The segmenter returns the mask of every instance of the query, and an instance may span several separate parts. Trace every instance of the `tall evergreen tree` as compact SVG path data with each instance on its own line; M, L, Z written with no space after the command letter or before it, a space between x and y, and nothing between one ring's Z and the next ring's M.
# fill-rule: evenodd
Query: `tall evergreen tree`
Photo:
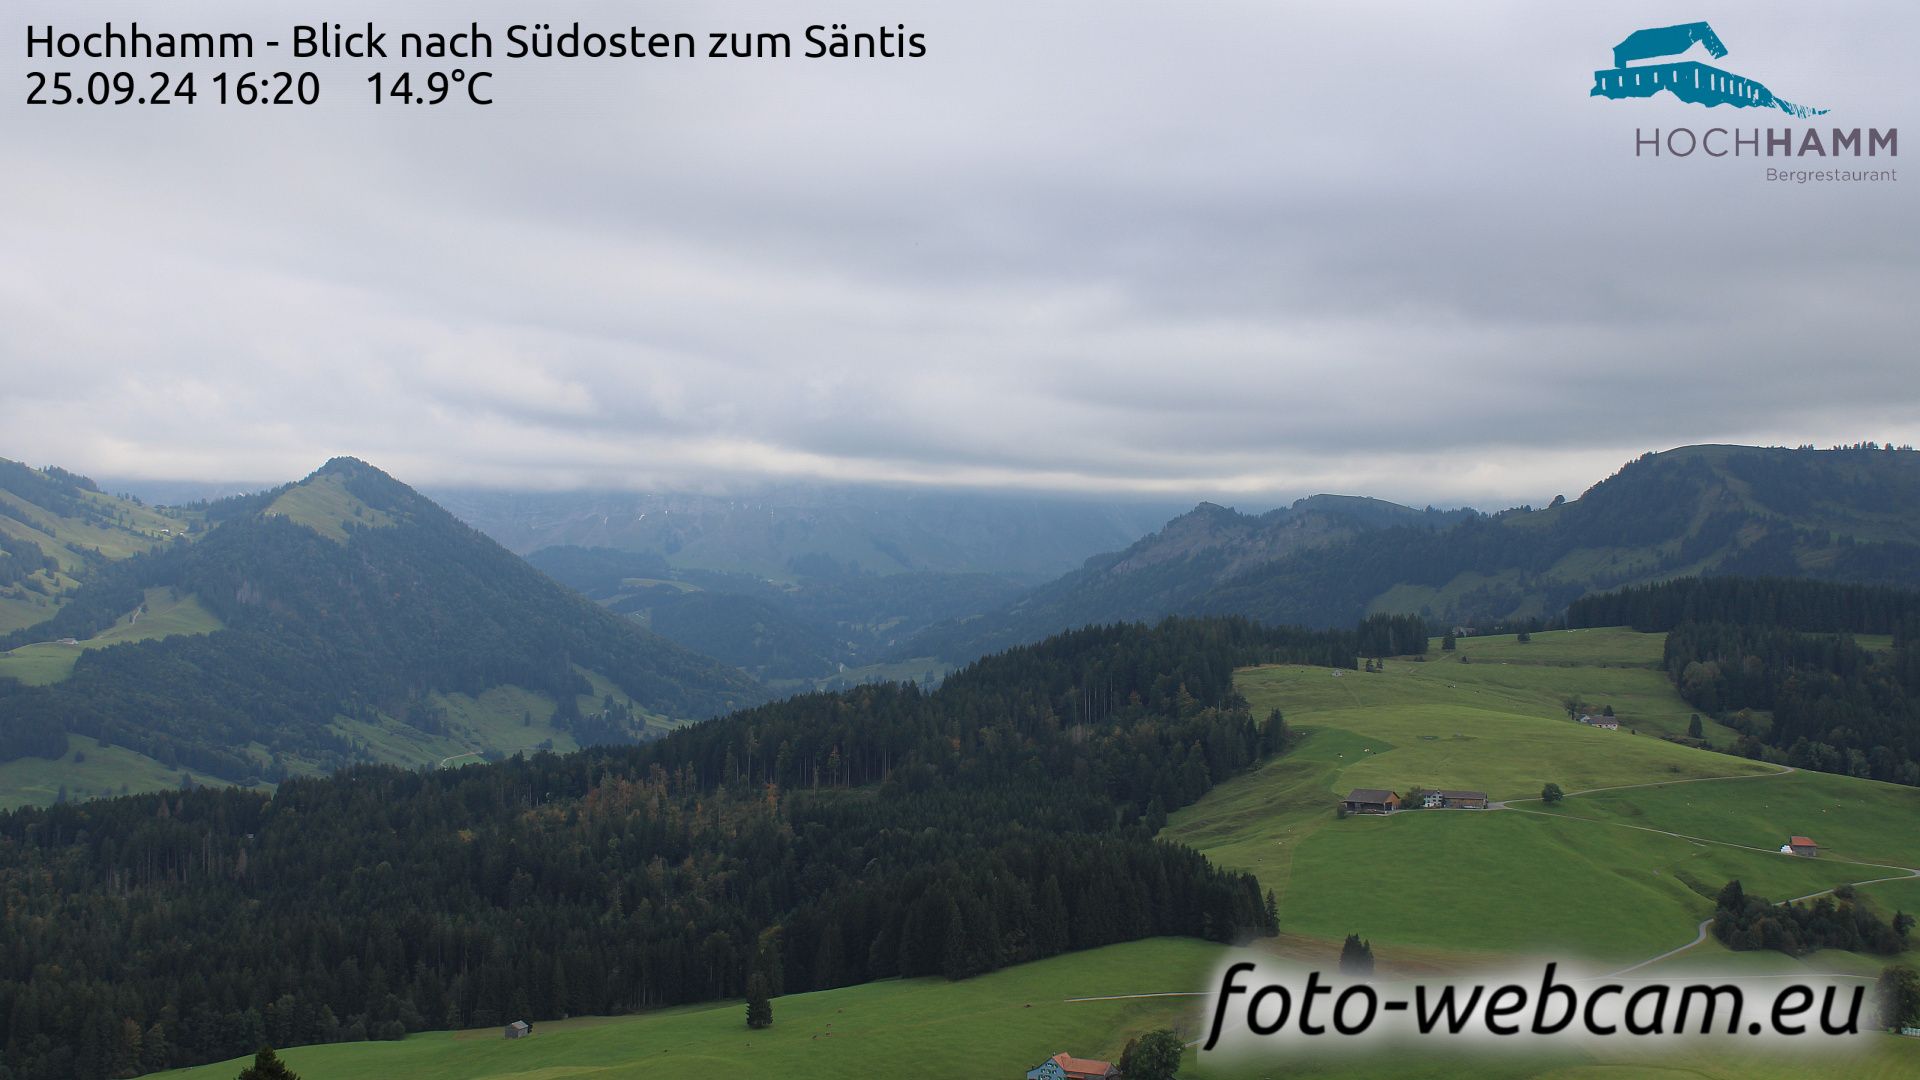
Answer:
M1920 974L1908 965L1896 964L1885 968L1877 980L1874 995L1879 1026L1890 1029L1920 1026Z
M761 972L754 972L747 980L747 1026L751 1029L764 1029L772 1025L773 1017L768 980Z
M1343 973L1351 975L1371 975L1374 970L1374 957L1369 942L1362 939L1356 934L1349 934L1343 943L1339 963L1340 969Z
M271 1047L265 1047L258 1052L253 1063L238 1074L237 1080L299 1080L299 1076L286 1066Z

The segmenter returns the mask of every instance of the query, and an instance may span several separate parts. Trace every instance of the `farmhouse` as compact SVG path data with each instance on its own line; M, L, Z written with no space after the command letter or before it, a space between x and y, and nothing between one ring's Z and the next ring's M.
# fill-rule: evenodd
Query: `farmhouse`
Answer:
M510 1039L517 1039L530 1035L532 1031L531 1025L523 1020L517 1020L505 1026L504 1037Z
M1340 805L1348 814L1386 814L1398 809L1400 805L1400 797L1392 791L1383 789L1353 789Z
M1819 848L1816 842L1809 837L1797 835L1790 837L1787 848L1793 855L1805 857L1819 857Z
M1436 790L1425 793L1423 804L1424 808L1447 808L1486 809L1488 805L1488 797L1486 792L1458 790Z
M1120 1076L1118 1069L1110 1062L1076 1058L1062 1051L1026 1073L1027 1080L1106 1080Z
M1618 730L1619 724L1616 717L1597 714L1584 714L1579 718L1579 722L1599 728L1610 730Z

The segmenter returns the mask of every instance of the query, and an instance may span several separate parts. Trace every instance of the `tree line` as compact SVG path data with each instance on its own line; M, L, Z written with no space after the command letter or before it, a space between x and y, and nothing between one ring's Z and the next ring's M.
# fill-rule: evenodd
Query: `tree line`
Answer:
M1572 627L1628 625L1645 632L1666 632L1662 664L1683 699L1742 733L1733 750L1739 753L1797 767L1920 786L1920 592L1890 587L1778 578L1709 577L1681 579L1582 599L1569 608L1566 621ZM1865 647L1855 635L1889 635L1889 647Z
M1286 744L1280 717L1254 718L1231 684L1235 667L1268 660L1353 666L1354 634L1264 629L1241 619L1090 628L974 663L935 691L881 684L742 711L641 746L606 747L433 772L369 766L283 783L272 796L226 788L144 795L0 814L0 1080L114 1077L282 1046L741 997L755 977L777 995L902 975L966 976L1071 950L1168 933L1225 941L1276 929L1274 903L1252 876L1219 870L1193 851L1152 838L1166 815Z
M1807 903L1775 904L1759 896L1748 894L1739 880L1730 881L1717 896L1713 930L1717 939L1733 950L1774 950L1797 956L1823 948L1890 955L1904 951L1915 919L1902 911L1890 923L1858 900L1850 886L1842 886L1835 894L1820 896Z
M1668 632L1683 623L1733 623L1809 633L1897 634L1906 637L1920 636L1920 592L1901 588L1787 578L1714 577L1683 578L1583 597L1569 605L1565 623L1570 627L1629 626L1640 632Z

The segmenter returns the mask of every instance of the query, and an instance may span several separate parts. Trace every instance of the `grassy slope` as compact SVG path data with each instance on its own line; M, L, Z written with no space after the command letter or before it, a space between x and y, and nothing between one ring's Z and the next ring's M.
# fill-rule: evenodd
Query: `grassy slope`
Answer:
M437 765L455 767L481 760L488 751L510 754L521 751L531 752L550 741L553 752L566 753L580 748L573 735L550 724L556 705L551 697L516 686L495 686L476 696L456 693L433 695L433 703L446 711L449 734L431 736L390 718L377 724L340 717L333 724L338 731L362 742L368 752L384 762L408 766ZM624 703L626 696L603 675L576 667L593 691L576 699L583 713L597 712L608 693ZM661 716L642 713L650 729L671 730L673 724Z
M24 646L0 655L0 677L12 677L32 685L42 685L63 680L69 675L81 651L125 643L162 638L178 634L198 634L211 633L221 628L221 621L190 594L176 599L169 588L146 589L145 614L130 612L121 616L112 627L76 645L51 642Z
M70 735L68 753L56 762L30 757L0 764L0 807L50 804L63 786L73 799L166 789L177 786L181 772L125 747L102 748L91 738ZM77 645L50 643L25 646L0 655L0 677L14 677L31 684L45 684L67 678L82 650L182 634L210 633L221 628L220 621L191 595L175 599L169 589L156 588L146 591L147 614L122 616L113 627Z
M1530 645L1485 638L1465 646L1482 664L1391 662L1383 675L1272 667L1243 673L1243 687L1259 709L1278 706L1307 734L1296 750L1178 814L1167 832L1230 865L1254 868L1280 895L1285 936L1259 947L1296 960L1328 963L1349 928L1373 937L1386 972L1435 972L1551 944L1597 955L1639 959L1686 941L1711 904L1685 881L1712 888L1736 873L1756 889L1786 896L1871 874L1838 861L1843 852L1902 855L1920 844L1910 824L1920 792L1809 774L1769 775L1753 764L1640 736L1592 731L1567 722L1558 700L1573 691L1653 725L1685 721L1686 709L1647 666L1659 642L1616 630L1539 636ZM748 1033L738 1003L545 1025L533 1040L509 1044L492 1031L425 1034L399 1042L298 1048L285 1055L306 1079L489 1077L497 1080L738 1074L809 1078L918 1072L930 1060L953 1076L1013 1077L1055 1050L1114 1056L1128 1035L1159 1025L1199 1033L1198 999L1164 998L1069 1004L1068 997L1189 991L1205 985L1223 950L1198 942L1161 940L1075 954L963 982L892 981L776 1000L773 1030ZM1388 1051L1328 1061L1190 1062L1182 1076L1236 1080L1276 1076L1571 1080L1632 1077L1786 1080L1837 1068L1868 1080L1920 1077L1920 1042L1873 1036L1853 1057L1819 1059L1744 1048L1666 1050L1657 1061L1571 1048L1542 1058ZM1483 785L1497 793L1530 794L1547 774L1570 788L1729 774L1747 777L1573 797L1553 812L1440 812L1335 821L1331 795L1360 778ZM1878 959L1830 952L1807 958L1729 953L1710 940L1658 967L1679 972L1875 974ZM1854 816L1820 825L1837 858L1816 862L1616 828L1609 820L1764 846L1779 824L1824 808ZM1920 907L1920 879L1863 888L1882 909ZM228 1080L237 1062L169 1075ZM1421 739L1439 722L1446 738Z
M1772 767L1680 746L1651 736L1597 730L1566 721L1562 699L1576 693L1591 704L1613 704L1624 725L1646 731L1683 728L1690 711L1655 668L1661 639L1621 629L1540 634L1525 646L1510 638L1465 639L1460 651L1474 660L1391 661L1380 675L1276 666L1242 672L1241 686L1258 712L1279 707L1304 735L1300 748L1246 778L1230 781L1172 819L1167 836L1193 845L1224 864L1253 870L1279 897L1288 929L1333 940L1356 931L1380 941L1484 952L1557 946L1597 957L1631 959L1685 943L1712 906L1701 893L1737 875L1764 894L1793 896L1873 874L1837 863L1812 863L1627 829L1569 827L1573 822L1506 812L1453 812L1335 820L1335 796L1351 787L1461 787L1488 791L1497 799L1533 797L1547 780L1569 791L1730 775L1765 776ZM1703 782L1569 800L1563 814L1646 797L1684 800L1688 792L1723 789L1734 802L1769 785L1810 782L1797 776ZM1771 831L1676 818L1661 828L1772 849ZM1920 795L1889 788L1877 797L1920 810Z
M68 752L56 762L33 757L0 763L0 807L52 804L63 786L71 799L111 796L124 793L172 789L179 784L180 770L170 769L153 759L123 747L102 748L95 740L84 736L71 735Z
M0 499L10 513L0 513L0 534L32 541L58 564L58 569L33 575L40 592L17 585L0 588L0 634L37 624L53 615L63 603L64 594L77 587L88 566L80 552L96 551L110 559L122 559L185 533L191 514L174 512L164 513L102 494L87 492L80 497L112 513L122 524L99 525L60 516L1 490Z
M384 527L396 524L390 515L374 509L347 490L345 477L336 473L313 477L281 494L264 512L267 516L283 516L342 544L347 540L346 526Z
M1828 856L1865 862L1887 862L1920 868L1920 789L1832 775L1801 771L1753 785L1736 781L1677 785L1667 788L1599 793L1561 803L1553 811L1562 815L1638 825L1656 824L1663 829L1773 850L1793 835L1806 834L1820 843Z
M529 1080L568 1076L640 1077L777 1076L791 1080L833 1080L856 1076L921 1075L1016 1077L1055 1051L1117 1056L1128 1032L1174 1023L1190 1011L1190 998L1068 1003L1070 997L1203 988L1220 953L1217 947L1194 941L1164 939L1117 946L1044 961L958 983L935 979L894 980L774 1000L775 1026L759 1033L747 1030L741 1002L675 1009L617 1020L592 1019L541 1025L532 1039L508 1043L496 1029L418 1035L397 1043L341 1044L290 1050L283 1057L306 1080L353 1080L405 1076L412 1080ZM231 1080L240 1062L161 1074L186 1080ZM926 1062L949 1063L930 1072Z

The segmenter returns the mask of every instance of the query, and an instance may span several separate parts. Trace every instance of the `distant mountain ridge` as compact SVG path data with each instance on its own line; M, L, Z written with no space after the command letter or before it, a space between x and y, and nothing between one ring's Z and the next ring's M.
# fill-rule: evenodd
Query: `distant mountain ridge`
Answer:
M27 726L85 737L95 744L228 781L268 779L365 760L420 762L548 742L558 747L633 740L650 722L707 717L764 700L767 692L746 675L654 635L566 590L416 492L362 461L336 458L298 484L205 507L206 534L115 563L84 587L53 617L0 639L0 650L71 638L81 643L135 615L156 595L191 597L217 622L213 630L82 651L38 686L0 677L0 762L48 749L8 737Z
M1131 543L1176 510L1164 501L1101 500L1038 495L903 490L789 484L738 495L629 492L517 493L451 490L434 493L442 506L523 556L545 547L570 546L656 554L675 568L746 572L777 581L851 572L885 575L910 572L987 573L1038 583L1080 564L1088 555Z
M1414 510L1388 503L1318 496L1255 518L1205 503L1122 552L1091 558L1083 568L1038 588L1000 611L935 627L898 651L959 661L1090 623L1181 615L1243 615L1271 623L1327 627L1347 624L1367 613L1417 614L1438 622L1474 623L1549 617L1586 593L1690 574L1770 575L1889 585L1920 583L1920 453L1867 445L1826 451L1710 445L1644 455L1576 499L1538 510L1526 506L1492 515Z
M782 584L749 574L672 568L659 554L564 546L544 548L526 557L530 563L563 584L677 642L785 688L823 686L834 681L865 681L872 672L862 670L926 627L950 618L994 609L1020 593L1020 587L1008 577L923 571L884 575L840 573ZM888 670L885 678L908 677L901 671Z

